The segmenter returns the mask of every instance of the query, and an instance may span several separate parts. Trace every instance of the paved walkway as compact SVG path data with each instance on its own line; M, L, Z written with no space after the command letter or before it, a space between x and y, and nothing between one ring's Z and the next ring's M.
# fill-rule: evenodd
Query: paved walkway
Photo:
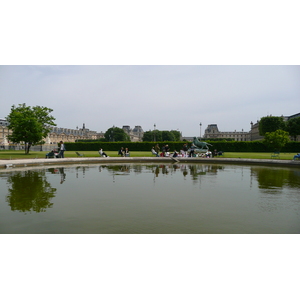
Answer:
M225 164L246 164L263 165L286 166L300 167L300 161L271 159L249 159L227 158L192 158L188 157L184 158L180 157L174 159L170 157L106 157L108 158L96 157L95 158L91 157L87 158L83 157L78 158L73 158L47 159L43 158L31 159L2 160L0 160L0 168L12 168L16 167L39 166L55 165L68 164L79 164L86 163L84 164L97 163L122 163L120 164L129 163L202 163Z

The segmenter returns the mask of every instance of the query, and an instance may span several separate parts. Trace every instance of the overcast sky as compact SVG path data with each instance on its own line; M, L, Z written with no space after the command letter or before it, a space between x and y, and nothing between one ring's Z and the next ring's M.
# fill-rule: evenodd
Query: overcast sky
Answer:
M200 122L202 136L208 124L217 124L220 131L250 131L250 121L255 122L265 115L288 116L300 112L300 66L294 66L150 66L80 66L0 66L0 83L1 117L5 117L10 112L11 106L23 103L32 106L45 106L53 109L52 115L56 118L57 126L67 128L81 127L84 122L88 129L105 132L111 126L121 127L126 124L132 127L139 125L146 131L153 129L155 123L158 130L180 130L184 136L200 136Z

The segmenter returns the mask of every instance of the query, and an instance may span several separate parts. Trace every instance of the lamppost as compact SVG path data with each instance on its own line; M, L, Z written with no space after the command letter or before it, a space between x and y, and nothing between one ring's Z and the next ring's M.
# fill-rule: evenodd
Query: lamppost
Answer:
M200 122L199 126L200 124L200 141L201 139L201 129L202 123Z
M250 126L251 124L250 137L250 141L252 141L252 133L253 123L251 120Z
M156 124L154 122L154 142L156 142L156 138L155 133L156 135L155 129L156 131Z

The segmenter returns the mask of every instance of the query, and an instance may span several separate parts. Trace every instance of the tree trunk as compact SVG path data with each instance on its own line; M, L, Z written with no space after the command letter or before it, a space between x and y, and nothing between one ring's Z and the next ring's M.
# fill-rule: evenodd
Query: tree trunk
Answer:
M31 143L25 143L25 154L29 154L30 146L31 148Z

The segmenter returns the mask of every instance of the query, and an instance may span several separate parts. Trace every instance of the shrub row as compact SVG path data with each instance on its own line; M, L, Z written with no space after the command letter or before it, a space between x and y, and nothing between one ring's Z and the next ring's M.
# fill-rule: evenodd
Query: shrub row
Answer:
M184 141L178 142L101 142L97 142L88 142L66 143L65 144L68 151L97 151L101 148L105 151L118 151L122 147L127 148L131 151L151 151L151 149L155 144L159 144L161 150L165 144L168 144L172 152L174 150L180 151L185 143ZM271 152L275 150L266 145L261 141L244 142L238 141L208 141L206 142L212 145L208 147L211 150L217 149L218 151L231 152ZM288 142L285 147L281 149L281 152L294 153L294 152L299 153L300 151L300 142ZM188 147L191 147L191 142L188 142Z

